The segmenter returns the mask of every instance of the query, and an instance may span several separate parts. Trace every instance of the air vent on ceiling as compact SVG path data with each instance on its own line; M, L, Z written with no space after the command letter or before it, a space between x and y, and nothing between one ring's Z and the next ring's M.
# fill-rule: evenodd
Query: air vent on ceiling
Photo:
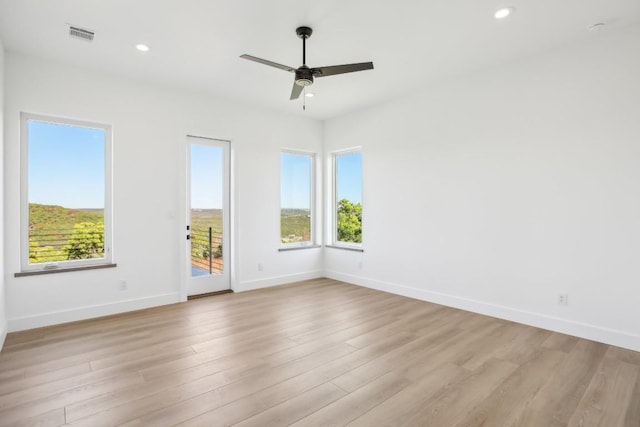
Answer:
M77 27L73 26L69 26L69 35L73 38L79 39L87 41L93 41L95 33L91 31Z

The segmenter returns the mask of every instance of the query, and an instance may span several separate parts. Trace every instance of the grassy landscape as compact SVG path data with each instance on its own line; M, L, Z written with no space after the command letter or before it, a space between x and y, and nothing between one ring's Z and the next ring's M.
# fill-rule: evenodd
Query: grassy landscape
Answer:
M311 219L309 210L295 209L282 209L280 218L281 240L282 243L290 243L310 240L311 232Z
M30 230L72 229L74 224L81 222L98 222L103 221L104 214L102 209L71 209L60 206L52 205L46 205L31 203L29 206L29 226Z
M311 223L309 211L301 209L281 209L281 238L283 243L308 240L310 235ZM222 233L222 211L219 209L192 209L191 214L191 226L193 231L197 234L207 233L208 227L212 227L213 234Z
M102 257L104 249L104 213L102 209L72 209L54 205L46 205L31 203L29 207L29 257L31 263L62 261L66 260ZM212 228L211 250L213 258L221 258L223 254L222 229L222 211L218 209L193 209L191 213L192 255L193 259L209 259L208 227ZM300 209L281 209L281 243L290 243L310 240L311 222L309 211Z
M210 251L212 257L218 259L223 257L224 253L222 234L223 229L222 216L222 209L191 209L191 254L192 264L201 267L207 264L205 261L209 259ZM209 242L209 229L211 226L211 242Z
M54 205L46 205L31 203L29 207L29 254L30 262L50 262L76 259L102 257L104 246L104 214L102 209L71 209Z

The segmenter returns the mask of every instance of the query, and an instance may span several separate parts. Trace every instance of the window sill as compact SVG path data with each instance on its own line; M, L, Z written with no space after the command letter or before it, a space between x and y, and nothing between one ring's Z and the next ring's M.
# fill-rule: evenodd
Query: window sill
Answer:
M109 268L113 268L117 266L114 262L109 264L105 264L86 266L74 267L43 270L26 271L15 273L13 277L21 277L39 275L61 273L99 269Z
M290 251L308 249L317 248L321 248L321 245L317 245L313 244L315 245L298 246L288 247L282 247L277 250L280 252Z
M345 246L330 245L326 245L324 246L328 248L337 249L351 251L360 252L364 252L364 248Z

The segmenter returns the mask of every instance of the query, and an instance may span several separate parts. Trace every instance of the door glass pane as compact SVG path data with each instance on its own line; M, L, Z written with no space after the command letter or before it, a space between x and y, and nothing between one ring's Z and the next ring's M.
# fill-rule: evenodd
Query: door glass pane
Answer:
M224 266L223 259L223 212L224 182L223 178L224 162L224 151L222 147L195 144L191 144L191 175L190 179L191 197L191 273L192 277L216 274L222 274Z

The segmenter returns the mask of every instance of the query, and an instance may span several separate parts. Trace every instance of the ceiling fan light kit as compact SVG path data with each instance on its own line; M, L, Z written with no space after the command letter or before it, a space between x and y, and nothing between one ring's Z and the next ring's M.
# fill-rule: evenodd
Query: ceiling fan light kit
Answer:
M306 40L312 35L313 31L310 27L304 26L296 28L296 35L302 39L303 47L303 65L297 68L291 67L249 55L245 54L239 57L293 73L295 77L290 97L290 100L298 99L304 88L313 84L315 78L361 71L373 69L373 63L369 62L331 66L317 67L311 68L306 65Z

